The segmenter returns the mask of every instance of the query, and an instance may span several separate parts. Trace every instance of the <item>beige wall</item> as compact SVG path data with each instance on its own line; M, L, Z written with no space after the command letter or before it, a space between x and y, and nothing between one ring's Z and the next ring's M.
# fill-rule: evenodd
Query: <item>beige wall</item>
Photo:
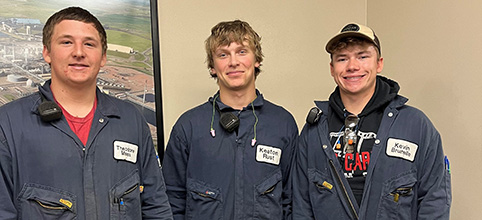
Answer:
M385 67L383 74L398 81L401 86L401 94L410 98L409 104L420 108L429 116L442 135L445 150L451 160L453 193L452 219L478 219L478 209L482 204L481 176L477 170L480 166L476 157L481 155L482 115L477 111L482 108L482 82L482 72L479 68L482 42L482 2L474 0L455 1L425 0L390 1L382 0L355 1L351 0L332 1L324 0L299 1L257 0L236 1L228 0L204 0L194 1L160 0L159 4L164 113L166 142L173 124L184 111L206 101L218 89L215 81L210 78L205 63L204 41L209 34L211 27L220 21L238 19L248 21L262 37L262 43L265 56L261 74L256 82L257 86L266 98L285 107L294 115L301 130L307 112L315 100L325 100L336 86L329 74L329 58L324 49L325 42L345 24L352 21L368 25L375 29L381 40L382 54L385 59Z
M258 33L262 38L263 51L265 56L261 73L257 79L256 86L268 100L283 106L292 113L301 127L308 111L313 105L313 99L326 99L333 89L335 84L329 74L329 57L324 51L324 45L327 39L338 31L342 25L350 21L364 22L366 17L365 3L361 1L346 0L340 1L317 0L305 1L303 5L297 1L257 0L235 1L218 0L190 1L169 0L159 2L161 46L161 59L163 87L163 99L166 139L178 116L188 109L204 102L217 91L216 81L210 78L205 61L204 41L210 34L210 29L220 21L239 19L247 21ZM353 12L336 21L332 18L339 16L340 11L330 10L332 8L342 8ZM209 127L205 132L209 136Z
M368 0L368 24L374 28L380 36L385 64L385 74L396 79L401 85L401 94L410 98L409 104L421 108L430 118L442 135L445 152L451 160L453 194L452 219L481 219L480 212L482 201L482 174L477 168L481 168L482 144L479 140L482 135L482 81L481 58L482 42L482 2L477 0L452 1L440 0L416 0L396 1Z

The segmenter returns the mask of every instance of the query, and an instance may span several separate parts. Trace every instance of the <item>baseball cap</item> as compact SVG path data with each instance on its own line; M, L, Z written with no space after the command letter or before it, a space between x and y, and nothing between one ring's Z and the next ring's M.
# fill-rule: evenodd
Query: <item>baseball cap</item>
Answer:
M334 51L329 51L332 46L343 38L350 37L360 37L365 39L373 43L378 50L381 55L381 48L379 40L374 31L370 28L366 26L355 23L349 23L342 28L340 32L329 40L325 48L327 52L331 54Z

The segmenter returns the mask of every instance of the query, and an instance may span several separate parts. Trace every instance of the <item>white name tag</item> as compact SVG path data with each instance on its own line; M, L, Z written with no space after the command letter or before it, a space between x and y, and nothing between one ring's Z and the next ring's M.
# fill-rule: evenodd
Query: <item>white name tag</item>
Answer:
M404 140L390 138L387 142L386 154L389 156L398 157L413 162L416 154L417 153L418 145L415 144Z
M114 150L114 158L118 160L123 160L128 161L134 163L136 163L137 159L138 146L136 145L121 141L114 141L114 146L113 144Z
M256 160L259 162L264 162L276 165L279 165L280 160L282 151L281 149L273 147L262 145L257 145L256 156Z

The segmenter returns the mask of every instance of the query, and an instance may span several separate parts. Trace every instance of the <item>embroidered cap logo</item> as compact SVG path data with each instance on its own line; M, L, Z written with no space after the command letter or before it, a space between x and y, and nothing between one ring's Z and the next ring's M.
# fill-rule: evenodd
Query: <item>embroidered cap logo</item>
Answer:
M341 31L341 32L354 31L355 31L355 32L360 30L360 27L356 24L349 24L345 26Z

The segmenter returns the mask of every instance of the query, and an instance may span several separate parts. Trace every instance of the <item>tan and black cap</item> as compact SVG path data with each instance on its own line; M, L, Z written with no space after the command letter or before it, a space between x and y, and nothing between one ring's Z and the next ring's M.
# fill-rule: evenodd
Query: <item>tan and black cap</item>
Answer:
M345 25L338 34L331 38L327 43L325 48L327 52L331 54L334 51L330 51L334 48L330 48L336 43L339 42L342 38L351 37L360 37L366 39L374 44L375 46L378 50L381 55L381 48L379 40L374 31L370 28L366 26L355 23L351 23L346 25Z

